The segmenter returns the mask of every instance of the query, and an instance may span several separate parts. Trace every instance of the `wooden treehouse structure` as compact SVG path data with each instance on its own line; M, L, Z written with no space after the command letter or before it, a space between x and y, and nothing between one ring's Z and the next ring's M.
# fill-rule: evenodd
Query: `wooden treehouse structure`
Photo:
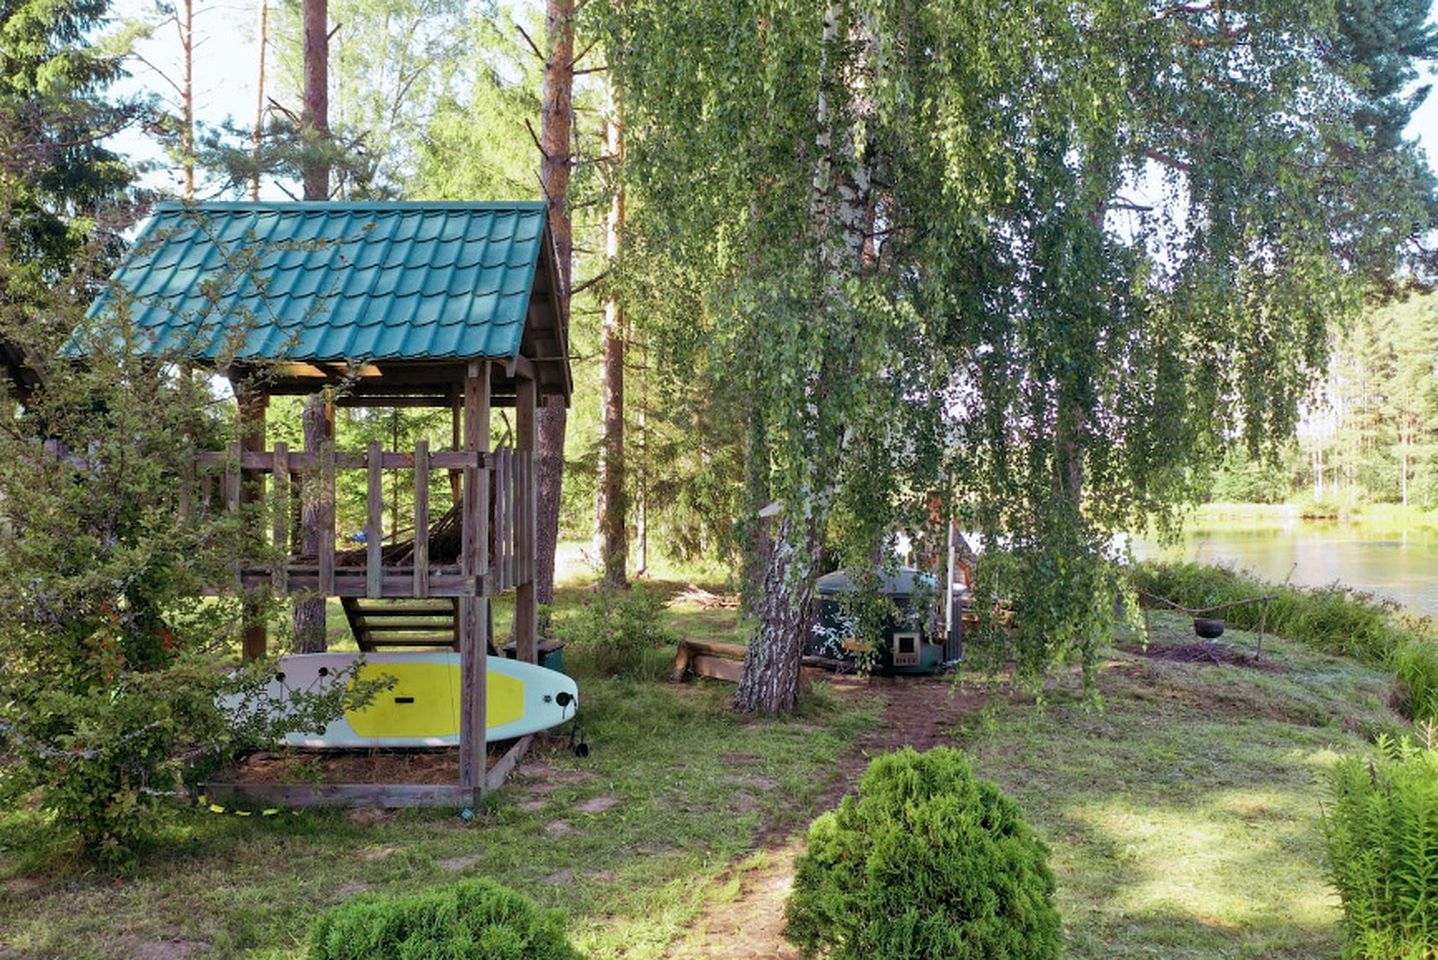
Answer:
M147 351L228 376L236 394L241 440L228 451L200 452L180 508L241 510L247 502L271 505L266 562L237 557L235 582L218 588L340 598L361 648L426 645L453 647L461 654L459 782L449 786L395 788L350 799L404 803L467 803L502 780L523 749L520 745L487 772L486 653L493 648L490 599L513 590L517 657L537 660L535 562L537 406L548 396L568 401L572 384L553 244L541 203L360 203L170 203L159 207L92 311L125 310ZM336 449L334 406L440 408L451 411L452 448L432 451L424 440L409 450ZM323 396L325 438L304 451L266 442L265 413L270 396ZM336 548L336 478L343 471L363 472L367 499L364 543L350 550ZM385 544L386 475L413 491L412 540ZM490 448L493 408L513 407L512 442ZM264 625L251 622L245 629L244 656L262 657L269 646ZM431 471L448 471L447 511L432 510ZM300 498L311 512L312 549L302 549Z

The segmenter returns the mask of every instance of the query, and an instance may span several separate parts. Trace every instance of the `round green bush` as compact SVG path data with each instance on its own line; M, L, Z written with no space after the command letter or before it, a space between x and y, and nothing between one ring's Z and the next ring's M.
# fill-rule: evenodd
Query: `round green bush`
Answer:
M543 910L519 894L491 880L477 879L459 882L443 890L401 898L361 896L321 916L311 934L308 960L580 960L580 955L568 944L561 915L557 911Z
M1044 960L1060 954L1061 922L1053 901L1055 880L1047 865L1047 849L1025 822L1018 806L992 783L975 777L967 759L957 751L939 747L923 753L908 749L874 759L860 781L857 797L847 796L836 811L819 816L810 827L807 852L797 860L794 887L787 905L787 937L808 954L824 954L836 960L966 960Z

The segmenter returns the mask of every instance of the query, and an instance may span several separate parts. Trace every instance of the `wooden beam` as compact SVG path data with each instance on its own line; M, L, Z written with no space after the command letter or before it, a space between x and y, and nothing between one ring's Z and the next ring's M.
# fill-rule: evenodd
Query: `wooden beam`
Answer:
M366 575L369 586L369 597L380 597L382 592L383 564L383 485L382 447L378 441L371 441L368 446L367 465Z
M249 809L259 807L280 809L325 806L357 806L391 808L422 807L466 807L472 803L472 792L454 784L367 784L235 783L211 782L205 785L205 797L208 802L222 806Z
M417 442L414 458L414 541L413 551L414 573L414 596L422 598L429 596L429 485L430 457L428 440L421 438Z
M282 558L289 556L290 496L289 457L287 443L276 442L273 454L273 509L272 528L273 550ZM281 559L276 565L273 574L273 584L275 592L282 595L287 591L285 562Z
M465 597L460 600L461 646L461 673L460 786L471 791L476 802L485 790L486 732L487 712L488 598L482 597ZM461 513L463 570L467 576L480 576L488 570L489 470L466 468ZM464 387L464 450L486 453L489 448L491 367L488 361L474 360L468 364Z
M516 541L516 587L514 628L517 659L531 663L537 662L538 623L534 576L537 500L534 482L533 459L537 445L536 411L537 407L536 384L532 378L519 381L516 410L516 446L519 470L515 501Z
M501 787L509 774L528 751L532 744L534 735L530 734L518 739L489 770L486 775L486 790L495 790Z
M265 415L268 399L264 393L248 385L240 384L236 390L239 424L240 446L243 451L263 451L265 447ZM263 658L268 650L268 632L258 604L247 599L244 604L242 653L245 660ZM261 505L264 500L264 480L261 474L243 475L240 484L240 500L247 505ZM251 531L255 544L262 543L264 536L261 528Z
M319 507L317 512L319 521L318 540L318 593L325 598L335 594L335 453L333 439L325 439L319 452Z

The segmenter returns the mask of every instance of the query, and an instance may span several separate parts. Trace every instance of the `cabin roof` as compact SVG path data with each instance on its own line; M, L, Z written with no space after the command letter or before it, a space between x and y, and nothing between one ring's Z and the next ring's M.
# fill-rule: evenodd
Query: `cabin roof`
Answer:
M91 317L124 303L146 349L163 356L240 366L275 362L373 364L393 370L434 368L474 358L530 359L543 393L570 393L565 320L558 315L553 247L542 202L291 202L287 203L168 203L159 205L90 311Z

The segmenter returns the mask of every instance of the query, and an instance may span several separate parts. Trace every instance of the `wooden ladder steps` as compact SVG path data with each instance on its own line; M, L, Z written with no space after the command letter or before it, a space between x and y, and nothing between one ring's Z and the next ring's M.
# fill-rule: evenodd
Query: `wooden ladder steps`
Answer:
M458 598L443 598L432 601L408 600L398 602L345 597L342 604L358 647L363 653L385 648L447 647L456 651L460 649Z

